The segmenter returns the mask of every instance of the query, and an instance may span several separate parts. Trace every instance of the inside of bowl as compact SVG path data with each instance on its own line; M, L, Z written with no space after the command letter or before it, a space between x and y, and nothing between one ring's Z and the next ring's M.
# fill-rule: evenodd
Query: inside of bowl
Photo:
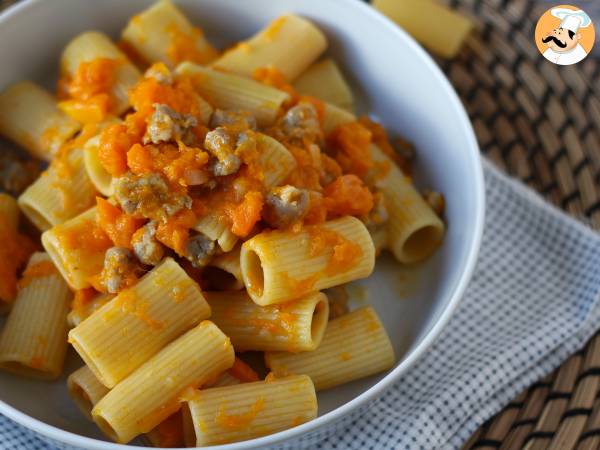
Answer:
M443 247L428 261L417 266L402 267L386 254L378 260L375 273L368 279L351 285L350 292L354 306L370 302L379 313L394 345L399 364L416 351L446 308L462 277L476 238L476 217L480 213L476 179L479 169L476 151L455 98L436 70L415 51L415 44L404 40L372 13L365 13L364 7L334 0L255 0L248 2L233 0L183 0L178 2L193 22L202 26L210 39L218 45L225 46L249 35L277 16L292 11L312 19L324 30L330 41L329 53L340 65L354 86L360 113L368 113L384 123L392 135L402 136L415 144L418 152L415 177L418 187L436 189L445 195L448 230ZM3 63L0 75L0 89L15 81L28 78L50 85L56 77L58 59L63 46L79 32L92 29L102 30L116 37L128 18L152 2L143 0L84 2L77 0L62 0L49 7L48 2L35 2L6 20L0 22L0 59ZM0 399L20 410L51 425L91 437L102 437L95 427L82 416L68 397L64 377L56 382L31 381L0 373ZM324 415L362 394L386 375L379 375L319 393L319 414ZM65 371L67 375L82 364L72 353Z

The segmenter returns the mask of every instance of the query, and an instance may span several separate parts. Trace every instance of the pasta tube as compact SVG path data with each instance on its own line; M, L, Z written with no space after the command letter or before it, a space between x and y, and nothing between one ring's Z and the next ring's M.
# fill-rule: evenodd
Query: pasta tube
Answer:
M86 142L83 149L85 170L89 179L98 192L109 198L113 193L113 180L112 176L103 166L99 158L100 136L95 136Z
M233 365L235 354L228 338L212 322L204 321L165 347L110 391L92 410L92 416L103 432L118 442L127 443L140 434L148 432L180 408L180 397L186 389L194 388L217 378L219 374Z
M113 244L96 223L96 208L92 208L78 216L43 233L41 238L43 246L66 281L74 289L83 289L91 286L91 278L102 271L105 253Z
M6 229L12 232L16 232L18 230L19 220L19 208L16 200L11 195L4 193L0 193L0 229Z
M316 60L327 47L327 41L323 33L309 21L298 16L289 14L276 19L250 39L239 44L225 53L213 63L214 67L244 76L251 77L258 68L273 67L283 74L287 81L292 81Z
M300 94L309 95L342 108L347 109L352 109L353 97L351 90L334 60L330 58L312 64L294 83L294 87Z
M291 428L316 418L318 405L314 387L310 378L306 376L293 376L289 377L241 384L234 386L205 389L200 391L184 405L184 432L187 447L201 447L247 440Z
M447 6L433 0L408 1L386 0L375 0L372 5L403 28L428 49L440 56L447 58L453 58L458 52L474 26L473 22L467 17L454 11Z
M38 252L32 255L20 284L20 289L8 319L0 337L0 368L24 376L47 379L57 378L62 370L67 347L67 336L66 317L72 296L67 286L54 266L47 254Z
M129 61L127 57L111 40L108 36L96 31L89 31L79 35L69 42L62 53L60 64L62 74L70 79L75 76L82 63L90 62L102 58L116 61L117 65L114 71L114 80L110 93L113 104L111 110L117 116L125 112L129 107L128 92L137 82L141 76L139 70Z
M161 61L171 68L184 61L189 61L201 64L209 63L218 56L216 51L205 38L201 30L193 26L179 9L169 0L160 0L153 5L131 19L122 33L122 39L128 45L149 64L154 62Z
M282 304L267 306L260 306L253 302L247 294L243 292L214 292L206 293L207 300L211 308L212 314L211 318L223 332L229 336L236 351L288 351L293 352L314 350L320 343L326 328L329 314L329 304L326 296L319 292L308 295L300 299Z
M65 155L55 159L46 172L24 191L18 199L19 206L23 212L38 229L45 231L78 215L94 205L96 192L89 178L84 166L84 156L82 148L74 148Z
M212 106L223 109L241 110L250 112L261 126L267 126L273 123L282 105L290 97L287 93L255 81L232 74L228 74L213 70L188 62L184 62L177 67L176 73L181 76L191 76L195 81L195 86L199 94L207 100Z
M355 121L356 117L350 112L335 105L329 103L325 103L325 107L323 129L325 136L329 135L332 131L340 125L351 122Z
M109 392L109 389L100 382L88 366L84 365L79 369L72 373L67 379L67 386L69 394L82 413L89 419L92 420L91 412L95 404Z
M376 145L372 145L372 155L375 162L384 163L390 167L387 173L383 178L376 181L377 186L384 194L389 215L388 227L388 244L396 259L403 263L414 263L422 260L431 255L444 239L445 225L425 201L409 179L400 170Z
M27 81L23 81L12 86L0 94L0 134L24 148L35 157L46 161L50 161L62 145L80 129L80 124L58 109L57 102L52 95L34 83Z
M210 315L210 309L197 285L173 259L167 257L162 263L140 279L136 285L120 293L91 316L69 332L69 341L82 358L102 383L108 387L112 388L159 351L168 343Z
M212 240L216 240L223 251L228 252L232 250L239 239L231 231L228 223L219 213L210 212L199 220L198 222L194 227L195 230L204 234Z
M372 272L374 265L374 246L368 231L362 222L350 215L321 225L307 226L301 232L287 231L274 231L261 233L246 241L242 246L240 261L244 282L251 298L259 305L277 304L296 299L307 294L368 276Z
M263 184L267 190L282 183L297 166L294 156L280 143L275 139L261 133L257 133L257 146L259 154L257 164L263 175Z
M394 351L387 334L376 313L371 306L366 306L330 321L320 346L315 351L294 354L281 352L265 353L265 362L276 376L284 376L290 374L304 374L309 376L314 383L316 390L323 390L390 369L395 363Z
M69 394L85 417L93 421L91 413L93 407L110 391L107 387L100 383L93 373L87 366L83 366L68 377L67 384ZM163 421L156 427L144 436L151 445L159 447L181 447L184 445L183 438L183 426L181 413L177 412Z
M67 317L67 322L70 328L73 328L77 326L84 320L115 297L111 294L99 294L90 301L72 308Z

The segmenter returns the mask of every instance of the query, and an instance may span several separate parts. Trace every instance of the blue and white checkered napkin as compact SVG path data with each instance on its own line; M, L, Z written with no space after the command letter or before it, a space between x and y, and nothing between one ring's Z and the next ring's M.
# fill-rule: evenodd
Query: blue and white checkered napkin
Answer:
M554 369L570 355L583 346L600 326L600 235L555 209L518 182L510 179L485 162L487 209L483 243L475 273L461 305L435 344L398 384L391 389L363 416L346 429L342 429L319 444L322 449L411 449L458 448L482 422L498 411L522 390ZM53 449L22 427L0 417L0 448L4 450L23 449Z

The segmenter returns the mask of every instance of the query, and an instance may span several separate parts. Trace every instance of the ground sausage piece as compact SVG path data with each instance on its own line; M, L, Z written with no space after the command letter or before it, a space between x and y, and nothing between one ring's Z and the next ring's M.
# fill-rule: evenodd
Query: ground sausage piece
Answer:
M164 255L164 248L155 237L157 226L155 221L151 221L135 232L132 238L132 244L135 255L142 264L154 266L158 264L162 259Z
M217 160L212 165L212 169L215 176L224 176L233 174L237 172L241 165L241 159L235 155L235 152L239 138L233 133L225 127L219 127L207 133L204 144L206 150L214 156Z
M256 130L257 126L255 118L250 113L243 111L236 111L217 109L213 113L210 120L210 128L216 128L224 126L230 126L240 130L244 130L249 129Z
M284 228L302 219L307 213L310 201L310 197L308 191L289 185L273 188L266 197L263 213L263 218L272 228Z
M134 284L138 277L141 273L141 269L132 252L126 248L120 247L112 247L105 252L104 265L101 275L101 281L108 293L117 293Z
M203 234L199 234L188 239L186 246L186 258L191 262L194 267L204 267L210 262L211 258L217 251L217 247L215 242Z
M183 209L190 209L192 202L190 197L173 192L172 193L167 184L159 174L155 173L136 175L128 173L115 179L114 190L114 196L124 212L138 218L164 219L175 214Z
M144 144L166 142L180 140L187 145L192 145L195 138L192 129L198 125L197 119L191 115L181 114L164 104L154 103L154 112L149 119L145 136L143 138Z
M287 137L300 140L304 139L308 139L314 142L322 140L322 131L317 112L315 108L311 103L306 102L302 102L288 110L280 120L280 128Z

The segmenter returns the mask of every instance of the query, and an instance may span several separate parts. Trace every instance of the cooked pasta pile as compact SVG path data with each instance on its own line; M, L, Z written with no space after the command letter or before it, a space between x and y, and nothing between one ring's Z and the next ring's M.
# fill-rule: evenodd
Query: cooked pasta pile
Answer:
M402 263L414 263L430 256L443 239L443 197L433 191L424 196L415 189L410 179L410 148L403 143L395 150L381 125L352 113L353 95L334 60L320 58L328 44L317 26L296 15L281 16L254 36L219 53L172 3L162 0L131 19L117 44L97 30L83 33L68 43L61 57L57 97L31 82L19 82L0 93L0 133L48 164L47 170L16 198L0 194L0 310L9 314L0 336L0 368L24 376L51 379L59 378L69 342L85 364L67 378L69 392L79 407L110 438L123 444L141 435L155 446L201 446L249 439L300 425L318 416L316 392L390 369L396 363L392 345L374 309L368 305L348 313L342 285L371 275L377 253L386 248ZM268 374L242 360L248 352L263 352ZM41 239L19 224L21 214L41 232Z

